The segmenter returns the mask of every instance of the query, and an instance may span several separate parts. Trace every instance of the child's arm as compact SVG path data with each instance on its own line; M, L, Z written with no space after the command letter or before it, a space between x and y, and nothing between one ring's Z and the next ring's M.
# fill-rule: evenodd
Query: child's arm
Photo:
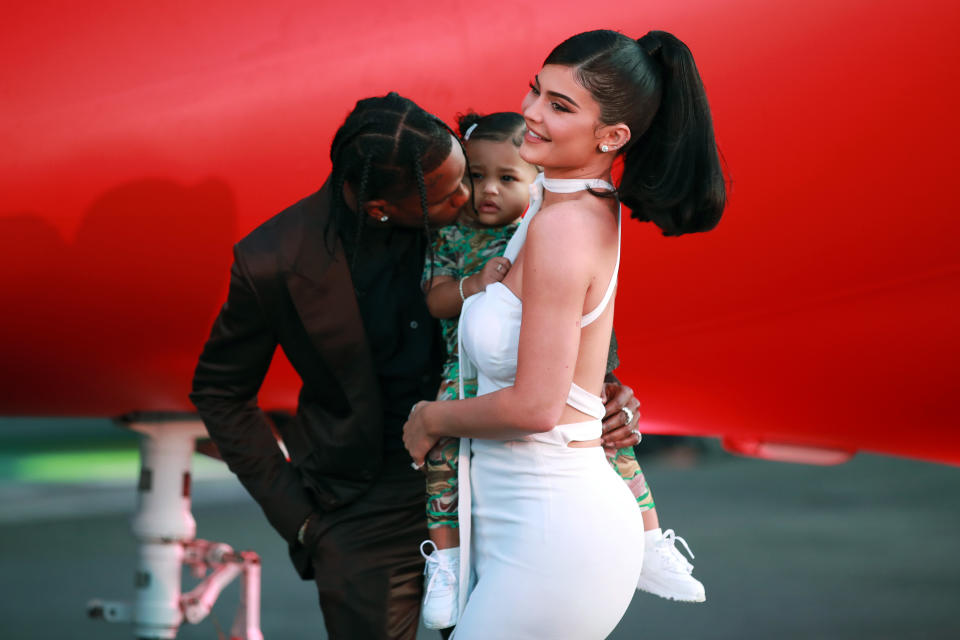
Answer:
M510 269L512 263L505 257L494 257L489 260L480 271L463 279L462 286L463 299L461 296L461 282L449 276L434 276L426 286L426 300L429 312L433 317L441 319L452 318L458 316L462 307L463 300L483 290L491 283L501 281Z

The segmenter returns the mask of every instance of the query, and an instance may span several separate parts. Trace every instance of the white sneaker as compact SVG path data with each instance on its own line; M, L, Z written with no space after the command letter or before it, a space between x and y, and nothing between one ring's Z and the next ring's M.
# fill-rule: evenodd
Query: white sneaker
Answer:
M666 599L688 602L705 602L705 589L702 583L692 576L693 565L679 552L675 545L675 541L680 541L692 559L694 555L683 538L676 536L673 530L669 529L661 535L659 529L645 533L645 551L640 578L636 588Z
M456 625L458 610L459 547L439 550L431 540L425 540L420 547L420 551L426 562L424 573L425 583L421 614L424 626L429 629L445 629ZM428 543L434 549L429 555L423 550Z

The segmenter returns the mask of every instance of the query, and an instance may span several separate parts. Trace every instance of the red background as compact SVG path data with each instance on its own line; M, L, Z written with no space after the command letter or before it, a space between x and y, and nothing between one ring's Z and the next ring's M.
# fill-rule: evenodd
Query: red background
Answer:
M575 32L607 26L637 37L652 28L672 31L693 49L711 101L718 140L733 179L728 209L718 229L702 236L662 239L650 225L628 224L616 324L624 364L618 372L643 401L643 430L720 436L742 452L766 442L891 453L960 464L960 432L953 404L958 384L958 217L953 182L960 132L956 122L959 4L947 1L826 3L743 1L448 2L438 9L410 0L333 7L314 2L43 2L7 7L0 34L0 245L0 415L112 416L131 411L188 411L191 370L225 294L232 243L274 213L319 187L329 168L328 149L333 133L357 99L395 89L451 122L457 111L518 109L527 83L553 45ZM299 382L280 355L259 398L265 407L291 407Z

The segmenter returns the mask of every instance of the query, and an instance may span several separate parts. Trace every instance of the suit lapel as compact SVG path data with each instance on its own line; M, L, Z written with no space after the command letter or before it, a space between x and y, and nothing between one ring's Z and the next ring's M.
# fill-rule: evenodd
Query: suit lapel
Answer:
M324 230L329 214L329 181L317 195L317 203L306 210L298 255L286 278L292 301L312 343L329 367L355 410L379 396L369 392L377 386L373 363L342 244L336 239L335 250L332 256L324 244Z

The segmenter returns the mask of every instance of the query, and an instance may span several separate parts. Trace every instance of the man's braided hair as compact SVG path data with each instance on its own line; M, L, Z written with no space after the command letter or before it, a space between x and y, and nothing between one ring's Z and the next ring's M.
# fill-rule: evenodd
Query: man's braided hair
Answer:
M338 232L344 216L357 216L355 245L359 248L363 227L363 204L374 199L401 199L412 193L415 184L420 197L425 232L429 235L427 191L424 176L440 166L450 154L452 147L451 136L459 140L446 124L408 99L392 92L385 96L360 100L335 135L331 147L332 175L332 214L327 229L327 239L331 249L334 241L330 224L336 225ZM359 212L350 211L342 196L345 182L349 184L357 197Z

